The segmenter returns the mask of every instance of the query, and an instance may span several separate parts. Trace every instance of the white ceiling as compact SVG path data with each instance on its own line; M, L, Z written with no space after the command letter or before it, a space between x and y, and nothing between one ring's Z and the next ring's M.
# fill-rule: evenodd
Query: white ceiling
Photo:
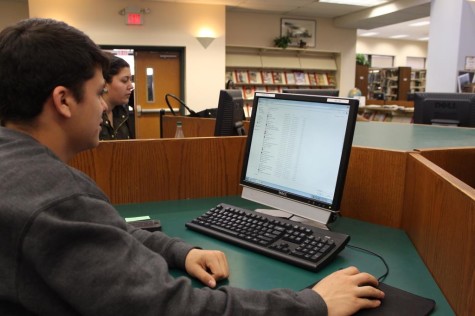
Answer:
M333 18L336 26L354 28L358 29L358 36L370 32L378 33L372 37L388 38L398 35L407 35L400 39L409 40L427 40L429 32L429 25L415 27L410 25L416 22L429 21L430 9L430 0L401 0L391 1L376 7L369 7L335 4L321 3L317 0L147 0L151 1L204 4L226 5L228 11L237 11L271 13L289 17L320 18Z

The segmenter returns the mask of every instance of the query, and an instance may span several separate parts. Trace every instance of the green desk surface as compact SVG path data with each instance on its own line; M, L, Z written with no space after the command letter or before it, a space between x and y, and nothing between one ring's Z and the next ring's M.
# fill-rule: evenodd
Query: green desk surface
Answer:
M207 249L217 249L226 253L230 266L231 275L229 279L219 284L243 288L249 288L263 290L282 287L297 290L304 288L336 270L353 265L378 277L385 272L384 264L376 257L348 247L339 254L334 261L318 272L311 272L249 251L187 229L185 223L205 212L208 209L222 202L255 210L259 205L236 196L226 197L172 201L168 201L117 205L116 208L123 217L149 216L153 219L160 219L164 232L171 236L179 237L189 243ZM340 218L330 226L332 230L345 233L351 236L350 244L367 249L380 255L385 259L389 267L389 274L386 279L385 283L425 297L432 298L437 302L433 315L455 315L448 303L404 231L364 222L347 218ZM178 277L184 275L181 271L172 271L173 275ZM193 286L202 287L200 283L193 281Z
M412 124L376 122L357 122L353 141L353 145L364 147L381 148L393 150L411 151L415 149L450 147L475 147L475 128L466 128L450 127L426 125Z

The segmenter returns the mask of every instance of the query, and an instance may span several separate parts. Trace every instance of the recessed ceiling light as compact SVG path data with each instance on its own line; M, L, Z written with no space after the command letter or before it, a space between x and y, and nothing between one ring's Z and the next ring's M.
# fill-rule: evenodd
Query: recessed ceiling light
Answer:
M414 27L429 25L430 23L430 21L420 21L422 22L418 22L408 25Z
M368 33L363 33L359 35L362 36L367 36L367 37L376 35L379 33L375 32L366 32Z
M319 2L326 3L342 4L346 5L363 6L368 6L368 7L382 4L387 2L390 0L319 0Z
M408 35L406 35L400 34L402 35L398 35L390 36L390 38L394 38L395 39L408 37Z

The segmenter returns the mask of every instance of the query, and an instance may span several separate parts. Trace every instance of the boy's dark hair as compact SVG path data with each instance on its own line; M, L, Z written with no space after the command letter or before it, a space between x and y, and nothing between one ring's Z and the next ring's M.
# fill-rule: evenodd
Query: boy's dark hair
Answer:
M43 105L55 87L64 86L70 89L78 102L82 101L84 83L93 77L97 67L108 69L108 58L101 50L87 35L63 22L47 19L27 19L4 29L0 33L0 119L3 125L6 121L28 121L36 117L43 109Z
M116 56L110 53L107 53L107 54L109 58L109 66L108 68L104 73L105 82L110 83L112 82L112 78L116 75L124 68L130 68L130 65L122 58Z

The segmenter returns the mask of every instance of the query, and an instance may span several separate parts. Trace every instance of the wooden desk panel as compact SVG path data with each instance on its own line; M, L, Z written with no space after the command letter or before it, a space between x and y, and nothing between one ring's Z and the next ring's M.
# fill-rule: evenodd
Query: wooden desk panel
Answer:
M450 150L446 149L428 149L420 151L421 155L425 157L443 169L464 182L473 188L475 188L475 152L474 148L451 148Z
M114 204L169 200L232 195L240 195L239 179L241 170L244 146L246 138L242 136L235 137L197 138L150 140L112 141L101 142L99 146L95 149L83 152L73 159L69 164L88 174L110 198Z
M403 205L406 158L407 153L402 151L395 151L361 147L353 147L351 154L341 207L342 215L378 224L399 228L401 224Z
M112 141L101 142L98 148L81 153L70 164L89 175L110 198L114 204L169 200L230 195L240 195L241 191L239 184L246 136L229 137ZM402 211L405 163L405 153L401 152L359 147L353 147L342 202L342 215L392 227L400 227Z
M215 124L215 119L211 118L200 118L168 115L164 115L162 118L162 138L174 138L175 134L177 121L181 121L185 137L209 137L214 136Z
M402 227L408 234L426 264L444 293L457 315L475 315L475 190L449 173L419 154L411 153L408 158L403 222ZM475 151L474 147L470 150Z

